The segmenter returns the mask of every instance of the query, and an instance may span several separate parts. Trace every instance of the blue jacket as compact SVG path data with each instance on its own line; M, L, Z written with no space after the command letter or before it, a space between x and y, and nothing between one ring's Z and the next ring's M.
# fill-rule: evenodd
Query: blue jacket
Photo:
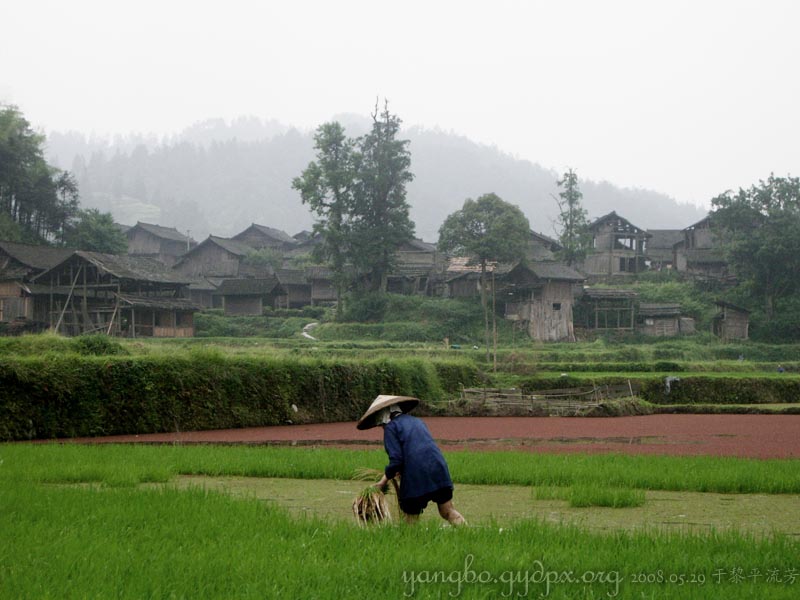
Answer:
M442 488L454 487L444 458L423 421L407 414L402 414L390 421L384 428L384 445L390 461L385 470L386 477L392 479L397 473L401 473L400 497L405 499L423 496Z

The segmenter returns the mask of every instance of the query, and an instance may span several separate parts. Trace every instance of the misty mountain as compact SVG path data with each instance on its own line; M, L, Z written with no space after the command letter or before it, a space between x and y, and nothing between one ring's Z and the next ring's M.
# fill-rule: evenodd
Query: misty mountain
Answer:
M72 171L79 182L82 206L111 212L119 223L132 224L139 220L188 231L198 240L210 234L231 236L255 222L294 233L312 227L312 216L290 184L314 158L313 135L275 122L245 116L230 123L219 119L201 122L172 137L133 136L102 139L75 133L53 133L48 136L48 157L55 166ZM450 132L413 126L402 133L410 142L414 180L408 187L408 198L418 237L435 242L438 229L447 215L461 207L465 199L491 192L520 207L530 220L533 229L552 236L558 208L555 199L559 173ZM592 219L614 210L639 227L652 229L683 228L702 218L706 211L651 190L619 188L609 183L580 180L584 206ZM355 115L339 115L335 117L353 137L368 131L370 119Z

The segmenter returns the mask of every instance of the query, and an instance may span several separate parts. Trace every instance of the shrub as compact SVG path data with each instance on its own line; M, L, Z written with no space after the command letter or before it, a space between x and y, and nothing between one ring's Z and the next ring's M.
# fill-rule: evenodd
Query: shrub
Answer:
M355 421L376 395L388 393L415 396L434 403L446 393L477 379L477 371L465 364L450 364L412 359L351 362L227 357L218 351L197 348L187 356L94 357L73 355L0 361L0 440L106 435L276 425L291 420L299 422Z

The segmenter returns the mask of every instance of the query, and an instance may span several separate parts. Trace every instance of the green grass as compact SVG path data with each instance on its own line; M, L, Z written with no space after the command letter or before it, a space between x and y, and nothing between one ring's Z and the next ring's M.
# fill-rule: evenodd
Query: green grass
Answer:
M253 498L239 498L194 488L181 490L159 485L145 490L130 484L142 481L161 481L183 471L259 473L273 471L296 477L318 477L324 473L350 476L352 465L367 466L384 463L382 453L263 448L6 445L0 449L0 598L232 598L455 597L476 598L515 597L582 598L789 598L796 589L784 579L797 568L799 541L780 534L761 537L735 531L680 534L646 530L602 534L571 525L548 524L535 519L454 529L429 520L416 528L403 525L362 529L349 521L291 517L285 510ZM448 456L454 473L480 480L489 477L514 481L541 478L545 469L562 470L557 479L591 486L597 477L619 472L618 480L641 479L645 469L660 471L673 461L675 472L691 469L713 479L713 471L754 481L797 479L797 461L688 461L681 460L617 462L617 457L564 457L564 463L536 466L542 456L520 455L517 462L502 454L453 453ZM757 570L763 577L732 582L731 575ZM42 482L96 481L111 485L53 485ZM579 581L568 583L546 573L575 573ZM767 573L775 571L785 580L781 583L766 582Z
M382 469L387 458L382 450L346 450L323 448L179 446L15 444L0 446L0 480L60 483L93 482L116 486L132 486L141 482L166 481L178 474L194 475L349 479L358 467ZM532 454L515 452L448 452L447 457L455 480L462 483L540 486L571 486L577 484L600 487L730 493L800 493L800 459L764 460L710 457L631 456L613 454L591 455Z

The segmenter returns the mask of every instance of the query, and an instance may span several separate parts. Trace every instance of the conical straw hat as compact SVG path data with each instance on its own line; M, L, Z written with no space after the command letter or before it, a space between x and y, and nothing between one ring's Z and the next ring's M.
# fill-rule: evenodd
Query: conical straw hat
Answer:
M360 430L368 429L376 426L374 415L383 409L398 403L403 412L406 413L414 409L420 402L417 398L403 396L385 395L378 395L367 410L357 423L357 428Z

